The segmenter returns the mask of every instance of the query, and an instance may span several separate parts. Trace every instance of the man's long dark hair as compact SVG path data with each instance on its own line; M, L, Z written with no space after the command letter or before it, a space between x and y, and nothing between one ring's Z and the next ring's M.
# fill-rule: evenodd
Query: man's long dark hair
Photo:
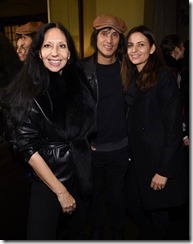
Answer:
M49 85L49 71L44 65L42 61L39 56L39 52L43 43L46 31L53 28L59 28L63 32L66 37L67 42L70 53L70 58L67 65L73 64L78 65L78 58L75 46L72 38L69 32L62 24L58 23L50 23L43 25L37 33L30 47L28 55L25 64L21 70L8 86L0 92L0 106L6 119L6 124L8 127L10 133L19 124L23 117L25 113L30 107L34 98L35 98L42 92L46 91Z
M147 62L140 73L137 79L136 83L138 87L141 91L146 91L155 85L156 83L158 71L160 67L165 66L165 63L162 55L157 44L154 36L152 32L145 26L141 25L131 29L126 36L125 43L123 58L121 70L122 81L124 90L127 90L129 86L132 81L136 70L135 66L128 58L127 52L128 40L131 34L139 32L143 34L148 39L150 46L151 47L154 43L155 47L155 51L150 56Z

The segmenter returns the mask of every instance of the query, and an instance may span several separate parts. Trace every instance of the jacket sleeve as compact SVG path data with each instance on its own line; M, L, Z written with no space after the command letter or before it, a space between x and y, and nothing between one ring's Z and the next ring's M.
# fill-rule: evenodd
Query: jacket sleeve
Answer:
M41 140L41 130L43 121L42 116L37 105L36 104L33 100L33 104L31 109L25 116L21 125L17 128L15 138L15 146L19 152L23 154L25 162L28 162L30 158L41 146L42 141Z

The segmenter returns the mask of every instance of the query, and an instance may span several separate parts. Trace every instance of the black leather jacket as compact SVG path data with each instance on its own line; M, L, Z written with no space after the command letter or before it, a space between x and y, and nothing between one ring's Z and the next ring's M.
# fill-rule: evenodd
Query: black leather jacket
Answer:
M28 162L31 156L37 151L44 159L58 179L67 186L72 186L76 181L80 193L87 194L90 190L92 185L91 154L89 139L94 130L95 120L95 103L90 91L85 83L77 81L77 76L76 76L65 83L65 90L62 90L60 85L58 88L52 88L34 100L30 111L26 115L22 125L16 130L15 145L18 150L24 154L25 161ZM52 77L54 86L57 84L57 77ZM35 179L40 180L38 176L33 172Z
M63 139L57 134L55 126L51 118L52 111L50 110L52 102L48 94L43 95L36 100L34 99L31 111L26 115L22 125L18 128L15 147L17 147L19 151L23 153L25 162L28 162L30 158L35 152L39 152L52 171L60 181L64 183L69 185L69 186L73 184L73 176L74 168L72 163L72 159L70 147L71 146L69 141ZM32 169L32 174L35 180L40 180L36 174Z
M92 89L93 95L96 102L97 104L98 102L98 95L99 97L98 90L98 82L96 72L96 59L94 55L90 56L81 60L82 67L84 71L88 81Z

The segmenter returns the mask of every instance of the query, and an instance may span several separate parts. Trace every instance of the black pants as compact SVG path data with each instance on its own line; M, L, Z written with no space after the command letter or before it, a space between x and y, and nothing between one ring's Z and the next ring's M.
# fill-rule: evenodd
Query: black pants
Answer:
M126 147L125 149L112 152L106 152L102 153L96 152L93 153L93 163L94 167L93 169L94 179L94 183L92 199L91 206L91 217L92 229L99 230L103 229L105 215L104 202L104 196L107 201L107 205L109 212L111 227L113 231L122 231L124 227L125 222L124 199L124 181L127 168L128 164L128 150Z
M37 182L33 182L31 188L31 192L29 212L28 218L27 233L27 240L57 240L58 230L62 231L59 225L61 218L64 218L68 222L67 225L62 225L68 228L69 234L68 239L85 239L82 237L84 230L86 222L87 214L88 202L82 200L76 196L76 193L70 192L76 200L77 204L77 209L73 214L69 215L62 213L62 209L60 204L55 194L43 183ZM68 231L65 228L64 232ZM61 234L60 232L60 236L64 236Z

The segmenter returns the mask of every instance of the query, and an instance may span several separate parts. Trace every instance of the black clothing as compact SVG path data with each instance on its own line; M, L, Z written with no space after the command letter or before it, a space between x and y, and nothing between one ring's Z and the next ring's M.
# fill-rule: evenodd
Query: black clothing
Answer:
M18 128L15 140L15 147L24 154L25 161L28 162L31 155L38 151L52 170L58 179L67 186L70 186L76 182L80 193L82 196L86 195L91 191L92 181L91 158L91 152L89 142L89 137L93 133L94 122L95 106L89 90L78 75L76 71L69 68L64 70L63 75L55 74L51 74L51 84L53 83L50 88L51 92L48 90L33 101L32 107L26 116L22 125ZM33 172L36 179L40 178ZM75 182L74 179L75 170L76 171Z
M118 150L127 146L128 144L127 135L127 131L125 119L125 106L123 98L123 94L122 90L120 72L120 60L116 59L118 60L114 63L109 65L102 65L95 62L93 57L89 57L82 61L84 71L95 95L97 107L97 130L96 137L92 141L92 145L97 148L100 147L99 151L109 151Z
M165 55L164 57L167 65L173 72L177 80L177 82L180 88L181 96L182 111L183 133L183 138L186 136L190 137L189 136L189 73L188 66L187 66L183 63L183 59L177 60L173 57L170 55Z
M173 57L174 56L168 55L164 55L165 63L166 61L167 66L171 68L176 69L176 71L180 72L181 68L181 62L180 62Z
M120 75L120 65L118 59L115 63L108 65L97 64L96 67L98 81L99 97L98 105L97 110L98 115L97 116L97 135L92 144L93 146L97 148L97 151L104 150L101 145L105 146L105 144L115 144L122 141L126 137L127 133L125 118L124 104L122 90ZM127 145L127 140L126 143L122 148ZM98 144L101 147L98 150ZM109 122L113 119L113 123ZM116 117L115 115L116 112Z
M157 84L147 92L139 92L138 96L134 103L129 105L130 107L128 117L129 140L130 144L139 186L143 202L146 209L153 209L177 206L184 203L187 197L187 185L186 169L184 166L182 145L181 141L182 135L181 110L180 95L180 91L172 74L167 69L160 71ZM149 187L151 180L155 173L168 177L168 181L164 190L158 192L153 190ZM132 91L128 90L127 96L129 96Z
M154 222L164 221L162 236L159 230L159 224L153 224L154 228L158 227L154 232L155 236L152 238L165 239L166 230L168 225L168 212L170 207L176 207L185 203L188 197L188 175L187 168L184 163L182 144L182 125L181 114L180 91L177 85L176 80L171 72L167 69L160 70L156 85L146 92L140 92L136 86L135 80L133 81L128 90L126 96L126 101L128 105L128 125L129 143L132 154L128 169L126 183L126 194L127 200L126 207L130 215L134 218L136 223L141 227L144 223L144 216L143 211L149 211ZM159 191L153 190L150 186L152 178L156 173L160 175L168 178L165 188Z
M128 157L128 149L126 146L125 148L118 150L110 152L93 152L93 165L94 169L93 173L94 181L93 197L92 218L92 225L94 229L101 229L104 225L105 212L104 207L104 203L103 196L106 196L108 207L108 211L107 211L110 216L111 224L113 231L120 231L124 229L124 223L125 216L124 207L123 202L124 204L124 191L123 193L124 185L124 181L125 175L128 165L126 161Z
M26 164L35 152L39 152L54 174L65 186L75 199L77 206L75 213L72 214L72 219L76 219L76 228L82 235L82 229L85 223L84 220L87 215L87 201L90 196L92 188L92 167L90 143L90 138L95 130L95 105L94 100L85 80L84 74L70 66L66 65L61 76L57 73L50 73L50 85L47 90L34 99L30 108L25 115L23 122L18 126L13 139L15 148L23 154ZM55 194L44 184L36 173L32 169L32 189L30 199L30 203L27 234L28 239L56 239L57 224L59 220L62 209ZM78 205L81 200L84 204L82 206ZM81 212L81 220L77 218Z
M97 109L97 128L96 137L93 138L92 142L92 146L96 148L96 151L93 151L93 170L94 178L93 193L91 205L92 229L93 239L102 238L102 234L104 221L104 212L103 197L105 196L109 207L110 221L113 234L114 233L122 233L125 221L124 212L124 181L128 163L128 145L125 108L121 83L120 72L120 60L117 59L115 63L108 65L104 65L97 63L93 56L82 60L83 67L90 85L92 88L96 103Z
M13 151L12 147L6 142L1 142L0 145L0 199L1 197L0 204L0 235L2 240L26 240L26 228L28 208L29 194L29 183L26 177L24 167L23 167L21 158L16 154Z
M5 131L3 124L3 113L0 107L0 194L1 198L0 203L0 235L2 240L20 240L25 239L26 235L25 234L28 204L29 190L28 180L26 178L25 171L23 165L22 166L23 161L18 154L14 153L13 149L4 136ZM7 36L4 33L0 32L0 89L4 89L12 80L16 75L22 67L22 63L19 59L14 47ZM20 228L16 228L17 224Z
M63 214L60 204L55 194L43 183L34 181L31 186L31 193L30 204L28 221L27 232L27 240L80 240L85 239L85 230L88 207L89 202L86 200L80 199L75 189L68 189L73 196L76 200L77 207L76 211L69 215ZM45 201L50 204L45 205ZM64 226L65 224L65 228L61 228Z
M125 204L126 212L130 219L137 225L139 232L138 237L136 237L140 240L163 240L166 238L168 230L170 217L168 208L159 210L148 210L144 208L143 200L141 196L141 192L140 191L134 163L130 161L127 174L126 176L125 187Z

